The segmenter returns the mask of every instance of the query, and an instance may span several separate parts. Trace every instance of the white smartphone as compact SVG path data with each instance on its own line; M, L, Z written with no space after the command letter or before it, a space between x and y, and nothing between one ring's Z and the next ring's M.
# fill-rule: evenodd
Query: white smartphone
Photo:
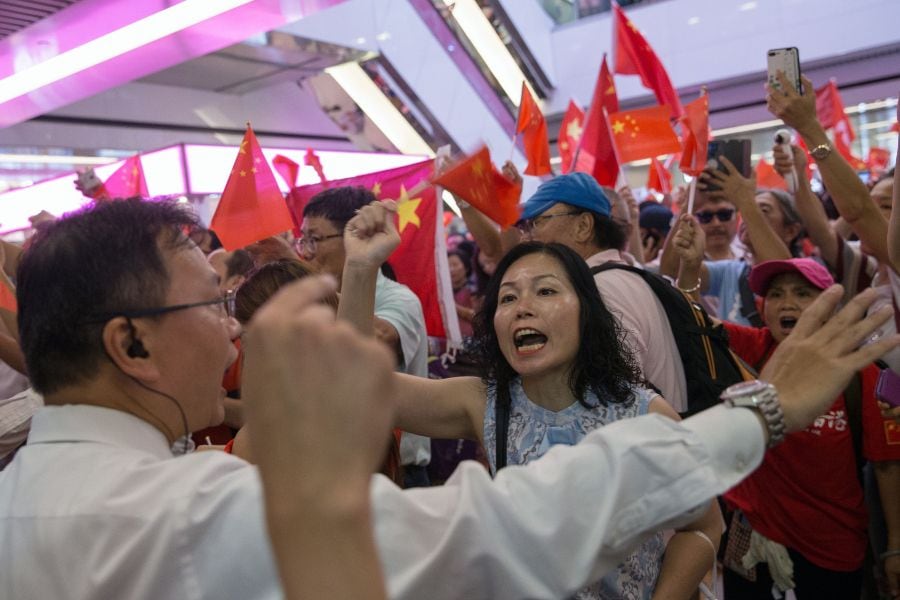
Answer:
M794 47L786 47L788 48L770 49L767 53L767 59L768 81L771 86L776 89L781 89L776 75L779 70L784 72L787 78L798 92L802 93L801 84L799 54L798 48Z

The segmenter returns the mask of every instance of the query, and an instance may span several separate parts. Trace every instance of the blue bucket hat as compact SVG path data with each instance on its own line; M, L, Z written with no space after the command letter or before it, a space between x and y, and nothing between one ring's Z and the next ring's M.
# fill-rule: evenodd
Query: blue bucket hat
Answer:
M577 172L557 176L541 184L535 193L522 205L521 220L531 219L543 213L556 203L564 203L598 213L605 216L610 216L610 202L595 179L584 173Z

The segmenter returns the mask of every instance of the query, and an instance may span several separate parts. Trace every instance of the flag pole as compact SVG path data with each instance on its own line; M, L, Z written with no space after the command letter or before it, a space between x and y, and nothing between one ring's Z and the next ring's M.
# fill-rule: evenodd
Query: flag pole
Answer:
M687 214L693 214L693 210L695 198L696 190L697 178L696 176L692 178L691 183L689 187L689 196L687 208Z
M608 112L605 106L601 107L604 119L604 123L608 130L609 134L610 143L613 149L613 152L616 159L617 167L617 184L620 178L624 178L624 171L623 164L620 158L614 135L612 132L612 128L610 124Z
M511 162L514 156L518 132L514 131L511 140L511 148L509 154L508 162Z

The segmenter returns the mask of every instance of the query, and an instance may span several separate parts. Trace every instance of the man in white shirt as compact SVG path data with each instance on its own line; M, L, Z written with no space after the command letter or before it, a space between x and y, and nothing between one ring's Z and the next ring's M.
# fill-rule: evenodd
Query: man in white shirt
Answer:
M29 440L0 476L0 598L280 598L281 592L265 527L259 470L239 459L216 451L173 457L171 447L184 434L222 420L221 374L235 357L236 321L226 314L215 273L182 232L192 220L175 204L129 200L103 204L64 219L41 233L24 259L18 288L23 349L35 389L44 395L46 405L34 416ZM402 491L378 474L355 488L369 499L375 542L392 598L562 598L610 569L649 532L691 519L692 511L748 474L761 460L769 426L757 412L720 406L678 424L658 416L632 419L597 430L575 447L554 449L531 465L507 468L492 482L480 466L464 464L444 487ZM253 329L247 347L248 407L271 418L255 444L293 444L305 459L318 449L324 470L298 473L289 462L275 476L316 486L322 471L333 479L350 476L337 466L352 448L332 429L312 442L284 439L310 417L295 408L320 404L323 411L374 400L379 369L388 372L388 361L343 362L359 355L355 333L308 309L326 290L299 286L275 297L297 301L275 305ZM860 367L899 342L892 338L852 351L887 315L857 323L872 295L862 294L831 324L821 327L840 295L840 289L827 291L770 361L772 379L783 399L785 425L793 431L812 421ZM331 543L295 567L316 577L320 559L351 573L355 565L328 553ZM347 353L335 349L334 336L345 336ZM294 532L277 530L276 540Z

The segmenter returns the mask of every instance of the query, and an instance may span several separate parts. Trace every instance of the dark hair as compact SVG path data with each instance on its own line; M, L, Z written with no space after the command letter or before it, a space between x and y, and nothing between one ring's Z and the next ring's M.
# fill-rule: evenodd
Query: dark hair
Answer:
M226 270L226 279L238 275L242 276L248 274L254 267L254 262L253 258L249 252L243 249L238 249L230 253L225 262Z
M557 243L525 242L514 247L500 262L486 289L483 306L474 319L475 336L473 349L476 364L482 367L482 379L487 383L494 379L498 387L507 386L517 375L501 352L493 320L497 310L500 285L507 270L519 259L534 253L546 254L559 262L577 294L580 302L579 327L580 344L569 380L569 386L574 396L586 407L595 408L584 400L589 389L603 402L623 402L631 400L630 387L640 384L641 378L635 359L625 344L623 330L604 304L585 261L576 253L565 245Z
M36 234L30 247L24 254L17 273L18 323L22 347L32 385L39 393L48 394L93 377L106 355L102 340L103 322L89 323L92 316L164 305L170 279L163 252L193 245L183 231L196 225L196 218L175 202L154 202L129 199L98 204L60 219Z
M235 318L243 324L247 323L259 308L282 287L287 284L316 273L316 269L304 261L291 259L282 259L264 265L250 274L246 280L237 290L235 296ZM337 294L333 294L325 299L325 303L336 309L338 304Z
M453 250L449 250L447 253L448 257L452 256L456 256L461 261L464 266L466 275L467 278L471 277L472 271L472 256L467 252L461 250L458 248Z
M359 209L376 200L375 195L369 190L360 186L344 186L324 190L313 196L304 208L303 213L304 218L309 217L322 217L334 223L338 229L342 231L346 225L353 217Z
M802 240L805 234L802 221L795 207L793 197L788 193L779 189L757 189L754 195L769 194L778 202L782 213L784 226L788 226L796 224L800 225L800 229L797 234L788 244L788 249L792 257L802 257Z
M624 248L626 241L626 235L625 228L610 217L593 211L583 211L592 215L594 223L594 237L593 242L598 248L605 249L614 249L618 250Z

